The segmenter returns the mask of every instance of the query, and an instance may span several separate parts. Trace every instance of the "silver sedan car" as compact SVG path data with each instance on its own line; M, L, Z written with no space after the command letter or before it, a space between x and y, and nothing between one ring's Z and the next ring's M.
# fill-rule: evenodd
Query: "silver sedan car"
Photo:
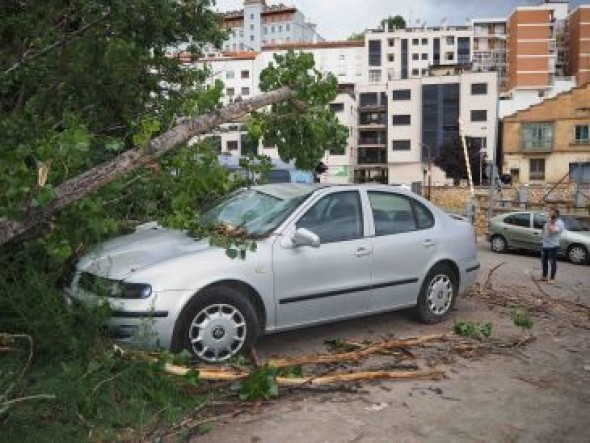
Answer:
M449 313L458 295L475 282L479 267L473 227L463 219L448 215L417 195L403 189L384 185L329 185L288 183L257 186L234 193L204 215L205 220L241 228L257 239L257 248L242 258L230 259L223 248L211 246L207 240L197 240L180 231L163 228L154 224L140 226L134 233L107 241L79 260L65 290L69 299L87 304L107 302L113 311L108 325L118 340L134 343L142 336L150 344L176 351L186 349L203 361L216 362L225 360L237 353L249 350L260 335L413 306L418 317L426 323L437 323Z

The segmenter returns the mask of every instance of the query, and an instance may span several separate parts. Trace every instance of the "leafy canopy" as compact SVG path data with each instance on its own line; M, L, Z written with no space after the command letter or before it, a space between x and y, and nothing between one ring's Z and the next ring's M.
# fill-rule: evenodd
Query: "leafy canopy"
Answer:
M279 155L285 161L295 160L297 168L313 170L328 149L343 153L348 137L348 129L339 123L333 111L327 105L337 97L337 78L332 74L324 74L315 68L314 56L309 53L290 51L283 55L278 54L273 57L275 61L262 71L260 78L260 88L264 93L287 85L295 91L294 99L274 104L268 109L253 113L248 125L250 135L256 139L262 138L265 146L277 146Z

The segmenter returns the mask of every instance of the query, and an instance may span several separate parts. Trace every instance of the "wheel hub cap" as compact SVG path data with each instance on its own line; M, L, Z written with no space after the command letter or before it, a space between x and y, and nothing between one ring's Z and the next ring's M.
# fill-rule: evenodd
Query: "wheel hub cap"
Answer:
M246 338L246 325L245 320L241 312L231 305L221 304L217 304L208 306L200 311L194 318L189 329L189 339L194 352L200 359L211 362L216 362L226 360L237 353L241 348Z
M431 312L438 315L444 314L450 307L453 297L453 286L451 280L445 275L437 275L430 282L428 293L428 306Z

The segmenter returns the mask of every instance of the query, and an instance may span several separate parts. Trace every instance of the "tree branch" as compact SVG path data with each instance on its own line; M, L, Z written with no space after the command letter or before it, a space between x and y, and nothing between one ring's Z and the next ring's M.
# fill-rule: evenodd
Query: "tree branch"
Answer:
M73 178L66 181L55 188L53 199L44 207L34 209L27 214L27 219L23 221L10 220L5 218L0 218L0 246L18 239L33 229L50 220L53 215L67 206L120 177L144 165L186 143L196 135L207 133L221 124L233 121L242 117L257 109L289 99L293 96L293 90L286 86L237 103L233 103L204 115L185 120L162 134L151 140L147 150L132 149Z
M89 23L76 31L66 34L63 38L40 50L29 55L30 50L26 51L18 62L0 74L0 77L4 77L15 70L18 69L28 62L32 60L48 53L59 47L63 46L107 18L111 14L110 11L99 18Z

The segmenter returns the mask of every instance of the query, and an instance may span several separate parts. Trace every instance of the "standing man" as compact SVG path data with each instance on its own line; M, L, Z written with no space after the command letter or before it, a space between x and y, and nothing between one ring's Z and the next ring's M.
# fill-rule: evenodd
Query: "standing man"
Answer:
M543 229L542 244L542 269L543 275L541 281L548 281L548 283L553 284L554 282L557 269L556 257L560 242L561 234L564 229L564 223L559 218L559 210L555 209L551 209L549 213L549 219L545 224ZM549 280L547 280L548 274L548 269L550 263L551 269Z

